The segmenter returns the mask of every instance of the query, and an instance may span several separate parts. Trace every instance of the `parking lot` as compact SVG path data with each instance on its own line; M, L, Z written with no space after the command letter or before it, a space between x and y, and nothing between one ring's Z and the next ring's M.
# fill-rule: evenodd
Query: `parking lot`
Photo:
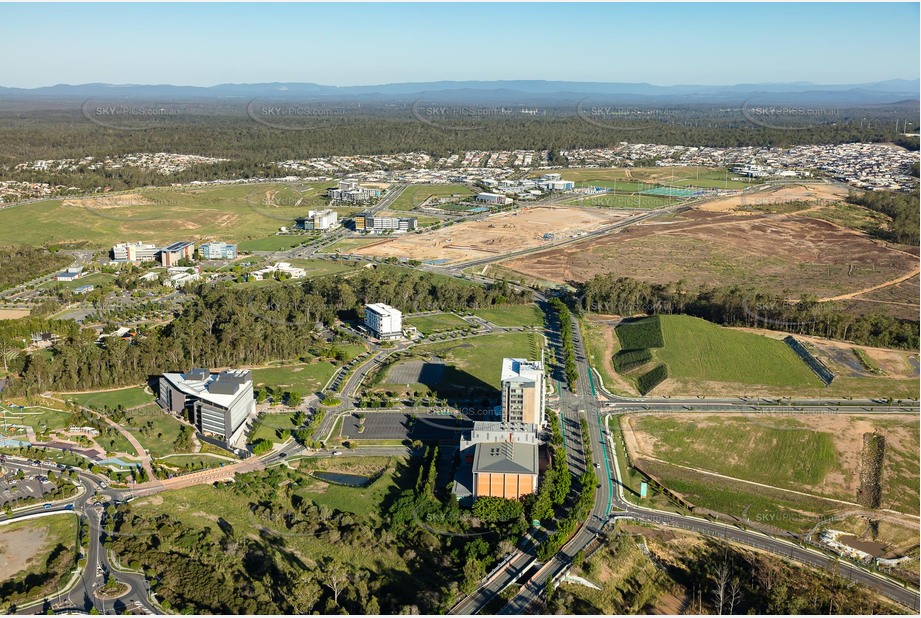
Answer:
M390 368L386 381L387 383L408 385L413 384L423 384L429 387L434 387L439 384L445 371L445 364L438 362L429 362L414 360L398 363Z
M44 481L34 478L35 475L27 473L24 479L18 480L12 477L17 473L18 468L12 467L7 467L5 476L0 481L0 507L4 507L7 503L14 503L18 500L32 498L40 498L54 490L55 485L47 481L47 477L41 476Z
M472 420L459 420L452 416L431 414L423 415L416 415L415 421L411 422L411 415L404 412L368 412L365 417L363 433L359 433L359 419L354 415L348 415L343 420L342 435L361 440L418 440L427 441L450 440L456 441L459 434L472 428Z

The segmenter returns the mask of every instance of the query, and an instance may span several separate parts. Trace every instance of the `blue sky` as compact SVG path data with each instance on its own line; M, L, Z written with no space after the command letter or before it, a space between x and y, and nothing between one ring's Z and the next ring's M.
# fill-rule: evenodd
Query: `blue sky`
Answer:
M344 85L443 80L542 79L580 81L645 82L662 85L809 81L819 83L849 83L919 77L919 3L773 4L686 4L335 4L0 4L0 85L21 87L90 82L198 85L282 81Z

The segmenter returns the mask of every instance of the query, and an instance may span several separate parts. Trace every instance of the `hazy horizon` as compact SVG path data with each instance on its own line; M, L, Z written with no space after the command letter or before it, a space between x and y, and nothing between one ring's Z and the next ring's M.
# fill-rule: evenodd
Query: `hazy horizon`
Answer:
M24 61L5 65L2 86L32 88L62 84L165 84L203 87L231 83L309 83L344 86L443 81L533 80L671 85L721 85L807 82L828 85L919 79L919 5L915 3L803 3L781 4L738 3L570 4L541 3L425 4L259 4L237 3L40 4L0 3L0 54Z

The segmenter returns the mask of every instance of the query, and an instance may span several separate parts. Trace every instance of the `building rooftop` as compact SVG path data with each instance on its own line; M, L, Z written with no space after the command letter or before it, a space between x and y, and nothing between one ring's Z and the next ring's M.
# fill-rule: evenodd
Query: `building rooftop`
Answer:
M175 252L180 251L185 248L190 246L194 243L186 241L180 241L172 244L162 249L162 251L167 252Z
M366 308L379 315L385 315L400 314L399 310L392 307L383 303L374 303L366 305Z
M473 473L524 474L538 474L538 446L533 444L510 442L484 442L476 445L473 466Z
M534 361L518 358L504 358L502 363L501 382L509 381L532 382L538 380L543 373L543 363L540 361Z
M224 371L218 374L212 374L208 369L196 368L184 374L176 373L164 373L163 376L178 389L187 394L227 408L234 400L241 389L251 382L251 370L232 370Z

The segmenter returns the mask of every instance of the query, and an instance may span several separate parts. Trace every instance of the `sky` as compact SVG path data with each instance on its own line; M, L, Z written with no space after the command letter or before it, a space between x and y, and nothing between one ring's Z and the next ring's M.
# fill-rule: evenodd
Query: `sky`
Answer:
M919 78L919 3L715 4L524 4L244 4L0 4L0 86L31 88L61 83L164 84L207 86L221 83L306 82L344 86L424 81L526 79L674 84L723 84L803 81L830 84Z

